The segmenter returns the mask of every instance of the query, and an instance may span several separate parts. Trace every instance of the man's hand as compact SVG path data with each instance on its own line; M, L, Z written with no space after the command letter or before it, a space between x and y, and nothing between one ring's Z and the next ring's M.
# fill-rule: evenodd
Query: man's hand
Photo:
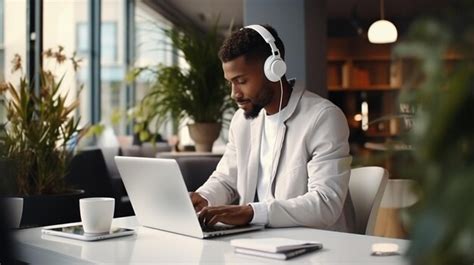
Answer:
M189 192L190 197L195 210L197 212L201 211L204 207L208 206L208 201L202 197L199 193L193 192Z
M253 209L250 205L241 206L233 205L229 205L227 206L205 207L200 211L199 217L199 221L206 226L210 226L214 225L218 222L220 222L231 225L245 225L249 223L252 219L254 214Z

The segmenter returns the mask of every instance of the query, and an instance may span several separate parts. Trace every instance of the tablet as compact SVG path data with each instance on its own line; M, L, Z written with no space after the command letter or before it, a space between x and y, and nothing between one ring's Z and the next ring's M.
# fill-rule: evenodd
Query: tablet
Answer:
M97 234L85 233L83 229L82 224L69 224L65 225L58 225L45 227L41 230L43 234L59 236L69 238L81 240L86 241L93 241L106 239L125 236L132 235L135 233L135 230L126 228L112 227L110 232Z

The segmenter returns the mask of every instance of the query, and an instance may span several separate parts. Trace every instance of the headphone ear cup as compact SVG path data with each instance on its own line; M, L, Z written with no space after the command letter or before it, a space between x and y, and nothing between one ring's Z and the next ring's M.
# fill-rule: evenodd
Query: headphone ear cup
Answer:
M286 63L279 57L273 56L269 56L266 60L264 64L264 72L267 79L272 82L276 82L280 80L282 76L286 73Z

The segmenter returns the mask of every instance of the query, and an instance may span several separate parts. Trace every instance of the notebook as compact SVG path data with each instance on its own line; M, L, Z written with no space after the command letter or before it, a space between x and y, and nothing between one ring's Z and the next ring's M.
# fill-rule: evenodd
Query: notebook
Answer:
M298 240L286 238L249 238L247 239L239 239L231 240L231 245L235 247L235 251L236 253L252 255L264 257L284 260L317 250L321 249L323 246L321 243L313 241Z
M202 228L200 224L191 201L183 178L176 160L170 159L116 156L115 161L134 210L139 223L144 226L156 229L199 238L208 238L263 229L265 227L260 225L232 226L222 224L211 227Z
M290 250L275 253L269 252L260 251L251 249L241 248L235 248L235 253L248 255L252 255L262 257L283 260L289 259L295 257L318 250L321 248L319 247L312 247L310 248L305 248Z

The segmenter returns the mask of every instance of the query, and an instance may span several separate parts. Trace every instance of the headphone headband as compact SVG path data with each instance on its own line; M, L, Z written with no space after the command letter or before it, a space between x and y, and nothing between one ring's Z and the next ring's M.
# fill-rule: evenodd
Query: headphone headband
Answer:
M245 27L245 28L249 28L254 30L258 32L267 43L272 42L276 41L275 40L272 34L264 27L260 25L254 24L255 25L250 25Z
M254 24L255 25L250 25L245 27L245 28L249 28L255 30L265 41L265 42L269 44L271 48L272 54L276 55L275 54L276 51L278 55L280 54L279 50L276 46L275 43L275 39L271 33L264 27L260 25Z

